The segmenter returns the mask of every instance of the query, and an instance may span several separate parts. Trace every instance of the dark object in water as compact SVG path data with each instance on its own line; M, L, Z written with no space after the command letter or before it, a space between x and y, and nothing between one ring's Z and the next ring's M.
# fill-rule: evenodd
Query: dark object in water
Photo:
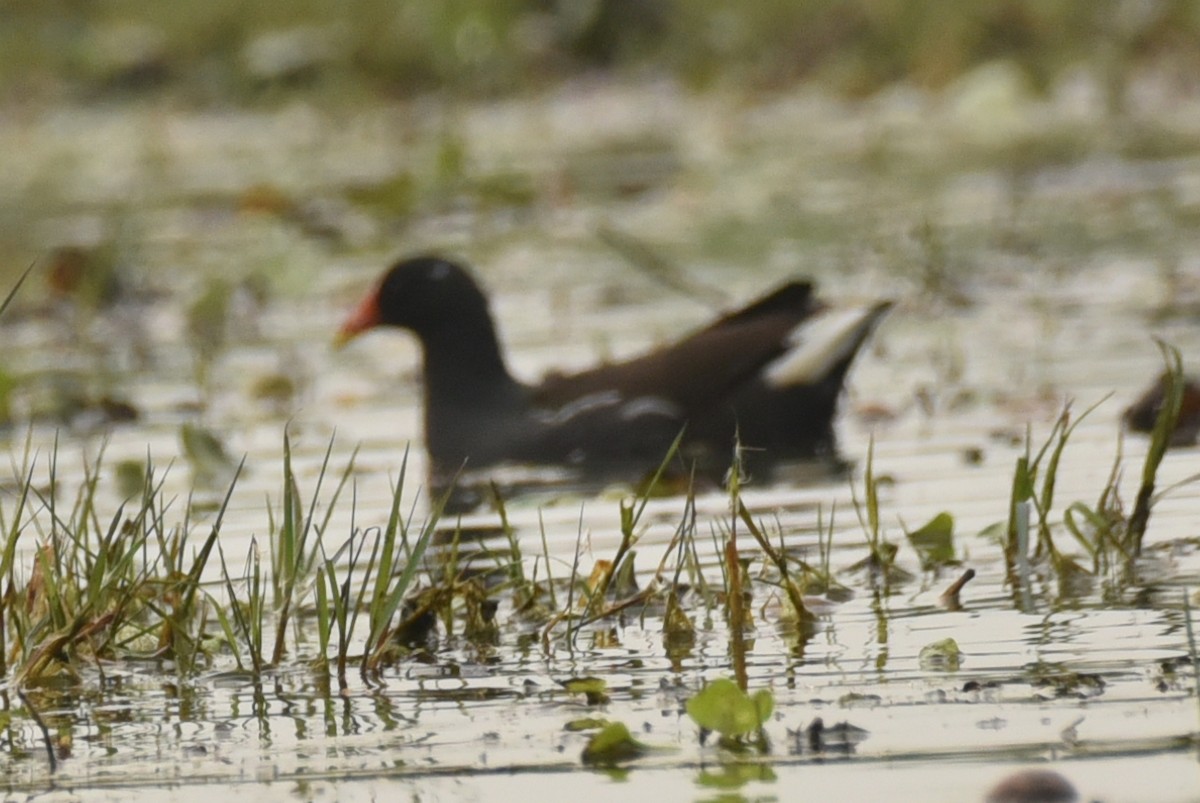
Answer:
M1059 773L1045 769L1028 769L1010 775L990 790L986 798L986 803L1072 803L1078 800L1078 793L1072 784Z
M814 298L811 282L791 281L675 343L628 361L607 364L576 374L551 374L539 385L523 384L509 374L484 293L464 267L432 255L398 261L343 325L340 343L381 324L409 329L420 339L424 352L425 436L434 480L444 480L465 465L471 470L503 463L566 466L589 478L636 478L660 463L682 431L681 456L705 474L718 477L727 469L737 437L755 469L781 461L834 455L833 421L844 378L858 350L890 304L885 302L847 313L832 313Z
M1170 374L1164 373L1124 412L1123 422L1132 431L1142 433L1151 433L1164 403ZM1185 378L1180 412L1175 429L1169 442L1170 446L1186 446L1195 445L1200 434L1200 383L1193 379Z
M793 752L798 753L805 752L820 754L850 755L854 753L858 744L866 740L870 735L868 731L844 721L831 726L825 726L822 718L816 717L805 729L793 731L789 729L788 733L793 738Z

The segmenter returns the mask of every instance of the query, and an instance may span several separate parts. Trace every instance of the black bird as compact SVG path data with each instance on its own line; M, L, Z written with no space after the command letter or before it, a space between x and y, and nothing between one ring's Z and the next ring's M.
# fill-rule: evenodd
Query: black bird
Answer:
M866 337L891 304L883 301L865 309L835 313L816 300L810 281L791 281L676 342L636 358L572 374L550 374L538 385L523 383L509 374L485 294L460 264L435 256L420 256L396 262L342 326L338 340L344 342L377 325L407 328L419 338L424 352L425 438L433 477L446 479L465 466L472 470L504 463L566 466L586 478L640 477L660 464L673 441L683 432L679 455L703 474L720 477L731 463L736 439L756 470L784 461L835 454L833 421L845 374Z

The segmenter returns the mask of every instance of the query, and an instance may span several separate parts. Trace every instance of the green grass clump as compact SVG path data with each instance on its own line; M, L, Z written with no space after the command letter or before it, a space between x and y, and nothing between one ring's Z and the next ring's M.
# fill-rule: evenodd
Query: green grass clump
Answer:
M1185 380L1181 356L1177 348L1159 343L1167 366L1165 399L1152 431L1133 510L1126 514L1119 490L1122 457L1120 447L1107 480L1092 506L1078 500L1067 507L1062 514L1062 526L1084 550L1092 565L1086 569L1065 553L1056 539L1052 513L1059 462L1075 429L1103 400L1072 420L1069 404L1065 406L1042 447L1034 456L1027 443L1026 454L1019 458L1014 472L1004 547L1006 563L1014 588L1020 587L1019 503L1028 503L1037 514L1037 538L1032 560L1047 560L1064 591L1069 591L1077 579L1111 573L1119 586L1124 586L1133 575L1134 564L1140 555L1154 503L1168 490L1156 494L1157 474L1178 422Z
M192 504L178 506L164 488L164 477L147 461L141 493L102 515L98 489L103 453L84 467L84 479L72 503L64 507L56 447L47 458L29 454L19 476L14 503L0 509L0 529L5 535L0 571L5 588L0 597L0 673L14 672L18 686L37 685L64 675L78 683L85 668L123 660L158 660L181 678L191 678L224 655L255 676L286 662L290 655L312 655L301 612L316 607L318 666L328 669L333 660L343 687L359 611L365 612L368 626L361 660L364 673L378 669L412 612L396 617L411 594L438 519L438 505L420 529L400 516L402 469L388 526L361 531L352 525L350 536L336 549L325 549L332 514L353 473L353 455L328 500L321 491L330 467L333 443L327 449L312 495L305 503L292 464L290 436L284 435L282 514L277 522L268 510L268 548L252 538L241 571L232 570L219 536L241 469L237 469L199 544L193 544ZM485 625L486 596L478 585L454 580L433 590L458 595ZM206 573L212 556L219 556L220 584L212 585Z
M46 485L35 484L36 456L30 458L21 476L20 494L2 526L7 535L2 566L6 590L0 608L5 669L15 669L18 684L38 684L63 673L78 678L81 667L102 661L152 656L172 661L178 674L191 675L203 661L202 632L207 611L201 592L201 577L220 530L229 497L227 493L201 549L185 558L190 527L165 523L170 501L164 498L161 481L149 465L142 495L119 506L112 516L101 518L95 500L101 458L84 468L85 478L69 511L60 507L57 448L46 459ZM23 576L17 565L21 539L31 527L40 534L27 575Z

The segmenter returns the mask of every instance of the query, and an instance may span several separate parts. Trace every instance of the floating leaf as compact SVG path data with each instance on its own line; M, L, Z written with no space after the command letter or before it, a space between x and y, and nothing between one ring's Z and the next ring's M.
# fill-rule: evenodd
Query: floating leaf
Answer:
M601 718L589 717L584 717L571 720L564 725L563 730L570 732L576 732L588 730L594 730L604 728L610 724L609 720Z
M920 556L923 568L929 570L955 562L953 539L954 519L948 512L941 512L919 529L906 533L908 540Z
M559 682L567 691L577 694L585 694L587 705L600 705L608 702L607 685L606 681L601 678L591 677L578 677Z
M634 760L645 754L647 746L633 738L627 726L620 722L611 722L590 739L582 754L584 764L608 766L621 762Z
M738 737L757 732L773 711L774 701L770 691L763 689L750 696L740 689L732 679L722 678L713 681L688 701L686 706L688 714L702 728L719 733L725 737Z
M941 670L954 671L959 668L963 655L954 638L947 638L929 644L922 648L919 654L919 663L922 669L929 671Z

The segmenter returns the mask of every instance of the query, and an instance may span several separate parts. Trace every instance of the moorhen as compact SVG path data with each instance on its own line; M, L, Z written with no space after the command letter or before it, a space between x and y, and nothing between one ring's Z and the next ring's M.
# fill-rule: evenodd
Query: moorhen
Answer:
M718 478L729 468L736 439L752 466L768 468L778 462L833 454L835 438L832 424L844 377L858 349L891 303L838 314L825 310L807 281L786 282L759 299L672 344L630 360L607 364L575 374L550 374L538 385L525 384L509 374L484 293L464 267L439 256L421 256L397 261L346 321L337 337L340 344L377 325L407 328L419 338L424 354L425 438L432 477L446 479L464 467L475 469L505 463L566 466L583 478L639 478L660 465L675 438L683 431L679 453L688 465Z

